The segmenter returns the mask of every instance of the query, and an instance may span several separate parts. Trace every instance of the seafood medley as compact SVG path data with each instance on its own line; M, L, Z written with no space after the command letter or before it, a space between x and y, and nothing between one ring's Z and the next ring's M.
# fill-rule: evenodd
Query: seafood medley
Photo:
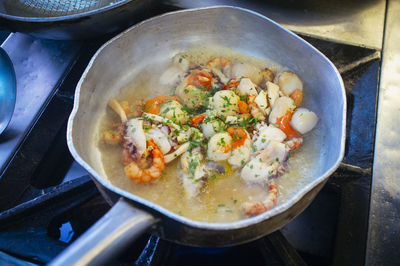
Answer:
M156 185L170 167L179 167L178 175L167 177L178 179L182 194L182 200L193 202L207 192L207 187L210 183L226 177L227 173L244 187L256 187L265 192L262 197L249 198L237 204L237 199L232 200L242 218L258 215L275 207L279 193L279 179L286 171L290 155L303 145L303 135L309 132L316 126L318 118L315 113L304 107L300 107L303 99L303 83L300 77L294 73L287 71L275 72L268 68L261 69L251 63L236 61L223 57L214 57L200 64L191 62L187 56L179 54L173 58L173 64L158 78L161 85L174 89L173 95L161 95L148 99L139 99L130 102L111 99L108 106L119 116L119 121L115 121L113 128L102 132L102 139L106 144L120 147L120 162L126 176L137 186L149 186ZM226 214L233 210L224 208ZM222 208L224 204L219 204L218 209Z

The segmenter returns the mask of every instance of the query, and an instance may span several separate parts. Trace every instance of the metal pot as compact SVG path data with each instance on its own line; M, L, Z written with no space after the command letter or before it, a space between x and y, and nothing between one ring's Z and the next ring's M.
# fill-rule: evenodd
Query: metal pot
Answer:
M101 47L91 61L77 86L73 111L69 120L67 133L68 145L73 156L90 174L105 197L115 205L105 216L61 254L52 264L56 265L85 264L103 262L108 257L151 227L154 233L170 241L193 246L230 246L254 240L281 228L308 206L333 172L338 166L344 154L346 107L345 92L342 80L334 65L322 54L302 39L265 17L248 10L232 7L212 7L180 11L166 14L150 19L131 28L114 38ZM217 44L253 56L269 59L289 68L304 80L306 105L319 115L318 129L311 137L321 140L320 145L314 148L306 141L301 152L306 157L311 152L317 153L315 161L304 169L306 174L299 176L299 183L292 194L282 198L275 208L255 217L229 223L209 223L194 221L176 214L158 205L130 193L112 184L108 179L100 159L98 125L99 120L106 112L108 100L133 79L140 69L141 64L160 61L168 62L175 53L203 45Z

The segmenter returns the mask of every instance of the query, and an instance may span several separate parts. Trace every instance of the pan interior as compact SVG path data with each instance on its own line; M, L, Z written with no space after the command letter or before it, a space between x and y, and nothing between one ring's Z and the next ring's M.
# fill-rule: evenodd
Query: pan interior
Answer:
M324 181L337 165L343 154L345 99L343 85L333 65L309 45L265 18L241 10L229 8L212 8L193 11L178 12L165 15L147 21L134 27L113 39L100 49L89 65L78 86L74 109L69 126L69 146L74 157L104 186L110 190L151 208L155 211L178 220L182 219L157 204L148 201L129 192L126 188L113 185L104 168L98 146L99 140L98 123L105 114L108 100L120 94L146 67L170 60L177 53L187 51L200 45L207 48L216 45L250 56L270 60L291 70L303 79L306 90L304 97L307 102L303 103L320 117L316 131L306 139L302 154L313 158L302 157L299 163L304 174L299 174L296 186L284 196L280 197L280 202L276 207L264 215L243 221L251 223L286 211L290 214L284 219L268 227L270 231L282 226L302 210L297 203L304 207L309 204L317 192L312 190ZM310 191L314 192L307 197L303 196ZM318 142L311 146L313 140ZM308 152L311 148L315 153ZM195 220L188 220L192 224ZM140 87L137 91L143 92Z
M3 7L6 13L9 15L25 17L55 17L79 14L99 9L111 5L115 5L127 0L5 0L3 3Z
M254 186L246 185L239 177L239 170L226 167L227 173L207 182L198 196L194 199L185 198L179 176L180 167L177 159L165 169L161 178L156 183L149 185L138 185L125 176L123 166L121 162L121 147L99 142L98 147L101 153L102 165L109 181L114 185L131 193L155 203L173 212L197 221L210 222L230 222L239 220L244 218L240 211L240 205L247 201L262 201L267 195L267 190L262 186ZM277 179L279 186L279 194L278 205L286 201L303 186L311 181L308 177L316 176L320 168L314 164L318 159L319 150L322 140L320 129L315 129L312 133L305 135L305 145L291 156L288 166L288 171L282 176ZM120 101L126 100L131 103L161 95L171 95L174 91L175 86L162 85L159 78L168 67L172 65L172 58L168 56L163 57L159 56L156 61L139 70L133 79L113 97ZM244 62L253 64L261 69L267 67L277 73L287 70L283 67L266 59L250 57L223 47L213 45L211 46L188 49L179 55L198 65L203 64L212 58L222 56L229 59L233 62ZM107 112L100 120L100 126L99 135L104 131L111 128L113 124L119 121L118 116L108 107ZM311 108L315 106L310 97L304 100L303 106Z

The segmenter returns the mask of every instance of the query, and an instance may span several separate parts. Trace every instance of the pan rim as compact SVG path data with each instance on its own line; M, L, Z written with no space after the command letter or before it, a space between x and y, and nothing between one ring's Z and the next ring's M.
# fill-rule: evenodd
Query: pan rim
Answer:
M99 8L84 12L82 12L70 15L50 17L31 17L17 16L8 14L1 12L0 13L0 17L6 19L13 21L26 22L46 23L53 22L70 21L83 18L92 15L96 15L122 6L131 2L136 1L134 0L121 0L121 1L115 4L109 5Z
M87 170L93 178L95 178L101 185L114 192L126 198L149 208L180 223L193 228L219 231L239 229L248 227L262 222L270 218L286 211L314 188L326 180L339 166L344 156L345 146L346 124L346 116L347 108L344 84L339 72L330 60L324 55L310 44L290 31L286 29L277 23L261 14L248 9L225 5L213 6L175 11L166 13L143 21L133 26L119 34L102 45L92 58L77 85L75 95L74 106L68 121L67 132L67 144L75 160ZM225 9L243 12L259 17L276 26L305 44L329 64L335 74L340 86L343 103L342 118L341 139L339 156L333 165L328 169L318 178L313 181L297 192L290 200L285 202L262 214L252 217L233 222L220 223L202 222L193 220L179 215L159 205L128 192L117 187L105 180L87 163L82 159L75 149L72 138L73 120L79 108L79 98L81 86L84 81L96 58L101 53L103 49L126 33L139 27L143 24L161 18L159 17L169 16L183 12L196 12L204 10L210 10L213 9Z

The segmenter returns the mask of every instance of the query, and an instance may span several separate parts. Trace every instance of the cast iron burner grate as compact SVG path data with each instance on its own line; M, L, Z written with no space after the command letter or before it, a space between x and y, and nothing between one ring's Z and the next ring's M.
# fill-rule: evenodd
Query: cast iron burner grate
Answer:
M348 103L346 152L344 161L309 207L284 228L261 239L244 245L229 248L209 249L187 247L167 242L153 236L144 235L110 263L118 265L241 265L245 264L258 265L327 265L336 264L357 265L364 264L370 194L377 91L380 65L380 53L375 50L335 43L308 37L303 37L328 57L338 68L342 75L346 88ZM1 212L0 217L0 264L16 262L42 264L49 262L70 243L96 221L110 208L100 195L91 180L87 175L66 181L65 176L73 161L67 149L65 137L66 123L73 104L73 93L77 82L92 55L104 40L84 44L78 57L62 79L44 110L0 178Z

